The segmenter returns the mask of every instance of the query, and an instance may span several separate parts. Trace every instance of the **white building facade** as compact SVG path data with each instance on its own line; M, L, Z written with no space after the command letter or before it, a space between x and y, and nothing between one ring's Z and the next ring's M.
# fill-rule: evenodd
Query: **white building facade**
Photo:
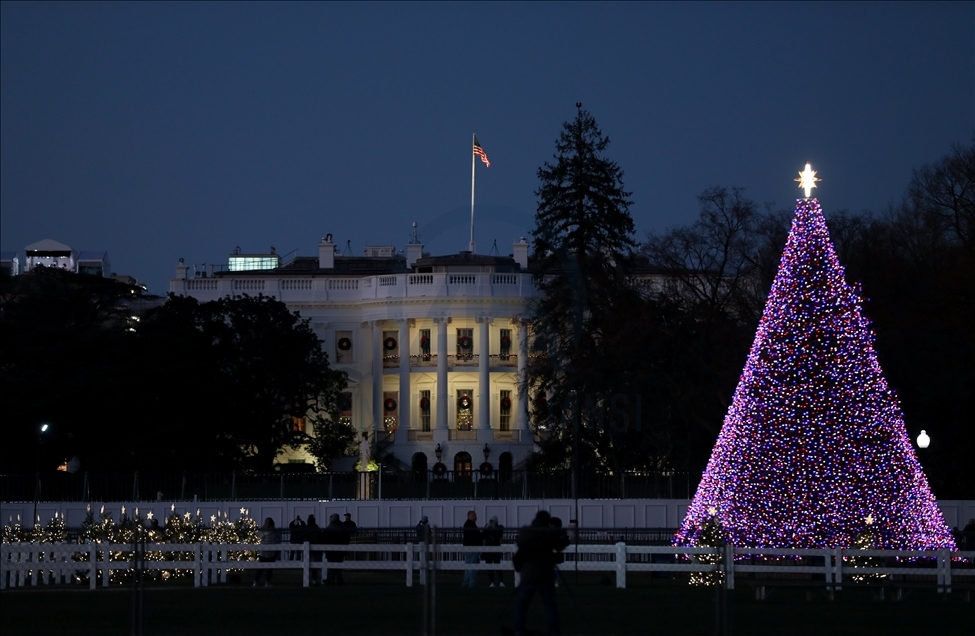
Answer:
M263 294L278 299L305 318L323 342L333 367L348 373L348 388L340 403L341 415L374 440L373 453L381 458L392 455L399 468L421 470L442 462L444 470L475 471L485 461L502 470L518 467L530 455L533 439L529 427L523 381L527 359L527 332L523 322L534 289L528 269L528 243L514 243L511 257L477 255L467 252L441 257L424 256L420 243L408 244L405 256L390 248L368 247L364 257L338 255L329 235L319 245L319 258L299 257L274 269L225 270L189 277L189 267L180 262L168 291L204 302L227 296ZM283 458L294 462L303 459L300 453Z

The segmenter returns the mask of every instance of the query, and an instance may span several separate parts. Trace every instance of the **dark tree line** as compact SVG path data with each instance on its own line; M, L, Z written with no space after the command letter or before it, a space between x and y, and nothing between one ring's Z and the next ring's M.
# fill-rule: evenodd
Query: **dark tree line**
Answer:
M700 214L694 223L650 235L635 249L621 169L603 156L608 143L589 114L582 110L574 122L567 123L557 145L556 163L540 168L534 256L543 264L534 271L542 296L531 308L532 348L529 364L529 386L532 423L542 441L532 463L542 469L576 465L606 471L668 468L701 472L707 462L746 358L788 234L793 210L758 206L741 188L714 187L699 195ZM975 145L957 146L941 160L916 170L901 203L876 214L825 210L830 231L849 282L861 286L866 316L873 321L879 359L892 389L900 396L911 438L925 428L934 441L918 454L938 497L973 497L975 489L970 462L975 453L971 424L975 417Z
M120 282L41 267L28 274L3 281L0 383L6 440L0 458L4 473L49 471L66 459L77 457L86 471L270 470L280 450L310 441L293 423L312 413L325 440L337 432L350 443L355 435L337 426L339 393L345 386L345 374L331 369L318 337L300 317L269 297L238 297L203 303L177 296L136 318L131 308L137 290ZM49 432L39 435L41 423L50 424Z

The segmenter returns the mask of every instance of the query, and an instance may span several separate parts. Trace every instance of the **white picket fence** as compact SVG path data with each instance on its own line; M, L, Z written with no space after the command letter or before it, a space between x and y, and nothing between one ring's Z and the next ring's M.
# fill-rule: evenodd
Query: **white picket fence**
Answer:
M727 546L720 548L698 548L655 546L635 546L619 543L612 545L582 545L566 548L562 572L578 571L615 573L616 588L625 588L628 572L723 573L725 587L734 590L736 574L788 574L823 575L815 584L837 589L859 575L884 575L910 578L910 585L932 586L950 593L952 585L975 585L975 552L818 549L756 549ZM511 571L514 546L466 547L458 545L388 544L319 545L303 544L194 544L146 544L145 552L183 553L192 559L165 561L143 561L143 569L191 571L195 587L226 582L229 570L286 569L301 570L303 586L310 586L312 569L379 570L404 571L406 586L413 586L415 573L425 580L428 571L498 570ZM129 571L136 567L132 544L11 544L0 546L0 588L62 584L87 576L90 589L110 584L110 571ZM228 552L266 552L270 549L280 551L278 561L228 560ZM464 563L466 553L502 553L502 563ZM336 551L346 553L344 562L310 561L312 551ZM885 566L851 565L851 557L862 563L862 557L879 557ZM693 560L699 555L713 555L721 560L714 565ZM111 560L112 552L126 555L128 560ZM893 585L907 584L901 579Z

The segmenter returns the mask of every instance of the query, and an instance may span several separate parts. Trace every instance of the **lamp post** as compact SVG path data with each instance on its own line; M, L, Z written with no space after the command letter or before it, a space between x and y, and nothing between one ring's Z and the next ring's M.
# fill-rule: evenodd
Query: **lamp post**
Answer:
M437 459L437 462L440 463L442 456L443 451L440 444L438 443L435 449L435 455Z
M487 443L484 446L483 450L483 454L485 462L487 462L490 454L491 450Z
M927 434L925 430L922 429L921 433L919 435L916 439L917 444L918 448L925 449L929 447L930 443L930 438Z
M39 473L40 451L43 435L49 428L49 424L45 423L40 426L38 435L36 452L35 473L35 493L32 520L32 527L36 529L37 521L37 507L40 494L40 477Z

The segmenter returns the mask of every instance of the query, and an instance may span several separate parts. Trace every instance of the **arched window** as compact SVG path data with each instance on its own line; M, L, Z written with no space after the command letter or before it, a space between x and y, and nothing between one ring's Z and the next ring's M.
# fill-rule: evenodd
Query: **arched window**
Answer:
M421 452L416 452L412 458L412 468L416 481L425 481L427 477L428 463L427 456Z
M510 481L512 476L513 458L512 454L509 452L502 452L498 458L498 464L499 480L502 482Z
M460 452L455 455L454 462L455 479L464 479L468 480L471 478L472 470L472 458L470 454L466 452Z

